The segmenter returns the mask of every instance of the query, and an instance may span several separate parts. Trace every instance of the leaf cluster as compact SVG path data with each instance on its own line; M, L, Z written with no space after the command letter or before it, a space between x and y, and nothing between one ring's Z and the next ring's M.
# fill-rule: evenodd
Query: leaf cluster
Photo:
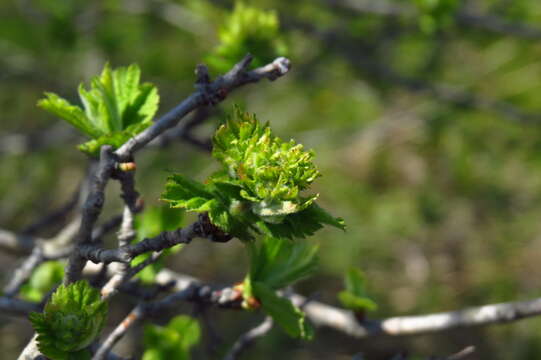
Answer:
M107 63L100 76L94 77L91 81L88 89L81 83L78 89L79 96L84 108L72 104L55 94L49 92L45 93L46 97L38 102L38 106L65 120L92 140L80 145L79 149L91 156L97 157L101 145L110 145L117 148L129 139L150 125L158 107L159 97L156 87L149 83L140 84L140 68L134 64L127 67L119 67L113 71Z
M237 107L232 115L217 131L213 139L213 155L222 165L222 169L210 176L204 184L193 181L178 174L170 175L161 199L168 202L171 206L183 208L189 211L208 212L211 222L225 232L235 236L242 240L250 240L257 234L263 233L267 236L285 238L303 238L312 234L326 224L343 229L344 225L342 220L331 216L314 202L319 195L302 196L301 191L308 189L309 185L320 175L312 161L314 154L303 150L302 146L293 141L285 142L273 135L268 125L261 125L254 115L244 112Z
M231 14L225 21L218 34L220 42L211 55L206 58L206 62L213 68L220 72L224 72L228 70L240 59L248 53L252 54L254 58L252 62L252 66L261 66L271 61L278 56L285 56L287 53L287 47L285 42L280 34L279 27L279 20L275 11L265 11L255 7L248 6L241 2L237 2Z
M101 300L99 291L91 287L87 281L83 280L67 285L60 285L44 308L43 313L32 312L29 316L34 328L38 335L37 339L39 351L52 360L77 359L83 359L90 358L90 354L85 348L93 342L105 325L108 309L107 303Z

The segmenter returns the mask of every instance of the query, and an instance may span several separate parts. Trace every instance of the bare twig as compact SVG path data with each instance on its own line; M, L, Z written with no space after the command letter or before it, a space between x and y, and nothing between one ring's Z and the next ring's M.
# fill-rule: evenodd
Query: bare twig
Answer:
M271 317L267 316L262 323L240 336L224 359L227 360L235 360L239 358L242 353L246 350L259 338L266 335L272 328L273 324L273 321Z
M122 162L130 157L137 151L168 129L174 126L186 115L201 106L205 106L211 104L216 104L224 100L228 93L241 86L247 84L257 82L263 79L275 80L288 72L290 67L290 61L282 57L278 58L269 64L248 72L247 68L253 58L248 55L232 68L229 72L210 83L203 86L198 86L196 91L169 112L164 115L151 126L139 134L129 140L116 151L116 154Z
M77 246L71 255L67 266L64 281L66 285L79 279L86 260L79 253L79 247L88 244L92 243L92 235L93 227L102 209L105 199L104 190L114 168L116 163L112 155L110 146L102 146L99 167L91 185L91 189L83 208L81 224L77 238Z
M26 254L31 252L35 243L36 243L37 239L31 236L20 234L15 233L4 229L0 229L0 248L9 252L17 254Z
M16 295L21 287L30 277L35 268L41 264L45 259L42 247L36 244L30 256L26 258L22 264L16 269L8 284L4 288L4 294L8 297L12 297Z
M76 189L73 193L68 201L60 207L45 215L44 216L28 226L22 231L23 234L28 235L35 235L39 231L43 229L59 222L62 222L71 211L75 208L79 201L80 187L78 185Z
M163 250L174 246L178 244L189 244L195 237L207 238L215 242L224 242L229 241L232 237L224 233L218 228L211 223L206 214L200 214L199 220L186 227L172 231L165 231L152 238L147 238L135 244L126 245L119 248L106 250L98 246L90 245L81 246L79 252L82 257L96 263L107 263L116 262L127 263L140 254L150 252Z

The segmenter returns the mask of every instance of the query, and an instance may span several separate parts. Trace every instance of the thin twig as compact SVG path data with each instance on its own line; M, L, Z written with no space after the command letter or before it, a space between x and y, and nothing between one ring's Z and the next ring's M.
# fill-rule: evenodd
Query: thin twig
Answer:
M274 80L286 74L290 68L290 61L282 57L278 58L269 64L251 71L247 71L247 68L253 58L248 54L245 58L238 63L227 73L209 84L205 84L205 86L198 86L196 91L189 96L176 107L156 121L153 125L129 140L116 151L116 155L123 161L128 159L136 152L168 129L174 126L185 116L197 108L211 104L214 105L224 100L229 93L238 87L265 79Z
M224 359L225 360L237 360L244 351L245 351L259 338L266 335L273 327L273 321L271 317L267 316L262 323L240 336Z

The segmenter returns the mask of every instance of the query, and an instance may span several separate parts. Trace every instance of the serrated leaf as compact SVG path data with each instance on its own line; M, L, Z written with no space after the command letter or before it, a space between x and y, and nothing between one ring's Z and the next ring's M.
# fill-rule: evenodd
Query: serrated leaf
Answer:
M65 120L80 131L89 137L96 138L101 136L105 133L101 129L94 126L88 120L84 112L80 107L72 105L66 100L53 93L47 92L45 94L46 98L38 101L38 106L43 109Z
M253 282L252 285L254 294L259 300L264 311L273 318L276 323L282 327L287 334L293 337L309 340L313 338L313 330L306 320L305 315L302 311L293 305L290 300L280 297L270 288L265 284L258 282Z
M128 67L120 67L113 70L107 63L100 76L92 78L88 90L83 84L79 85L78 92L85 111L77 106L72 105L54 94L46 93L46 98L38 102L39 106L66 120L93 140L79 146L80 150L92 156L98 156L100 146L107 144L117 148L150 125L152 118L157 110L159 97L155 86L149 83L139 84L140 76L140 68L135 64Z
M277 290L292 284L313 274L317 267L317 245L312 245L305 241L290 241L286 239L265 237L261 242L247 244L250 256L250 266L249 277L251 283L257 282L262 283L271 289Z
M42 314L32 313L29 317L37 333L38 348L43 354L52 359L71 359L72 353L81 351L93 342L105 324L107 313L107 304L101 300L99 291L91 287L85 280L66 285L60 285L46 305Z

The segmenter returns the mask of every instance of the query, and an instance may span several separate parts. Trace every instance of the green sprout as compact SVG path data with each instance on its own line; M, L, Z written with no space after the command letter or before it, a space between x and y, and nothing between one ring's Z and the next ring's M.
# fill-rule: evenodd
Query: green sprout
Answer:
M44 308L43 313L32 312L29 317L37 334L38 348L42 354L53 360L90 359L90 352L86 349L98 336L106 322L108 307L106 303L101 300L99 291L91 287L87 281L83 280L67 285L60 285Z
M162 199L174 207L184 208L189 211L208 212L211 222L225 232L244 240L251 240L254 234L262 233L271 237L288 238L302 238L311 235L325 224L344 229L343 221L330 215L315 204L318 194L305 196L300 193L307 189L320 174L312 161L314 154L293 141L285 142L273 135L268 125L261 125L253 114L245 113L237 107L224 125L218 129L213 139L214 148L212 154L222 165L222 169L211 175L203 185L177 174L169 177Z
M82 83L78 89L79 95L84 108L71 104L66 100L53 93L45 93L46 97L38 102L38 106L65 120L92 140L80 145L78 149L93 157L98 156L100 147L104 145L110 145L117 148L150 125L158 107L159 97L156 87L149 83L140 84L140 68L134 64L127 67L122 67L112 70L107 63L100 76L95 77L91 80L89 89L85 89Z

